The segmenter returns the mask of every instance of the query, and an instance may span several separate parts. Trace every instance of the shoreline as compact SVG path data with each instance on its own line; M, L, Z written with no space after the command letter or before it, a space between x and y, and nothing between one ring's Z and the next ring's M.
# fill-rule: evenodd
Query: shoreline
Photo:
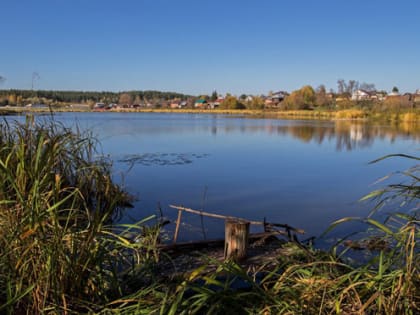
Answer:
M44 113L83 112L108 113L163 113L186 114L207 114L241 116L281 119L300 120L298 119L341 121L363 121L367 122L374 121L385 121L391 123L400 122L413 123L420 122L420 110L418 109L408 111L394 112L376 112L357 109L351 109L330 111L308 110L292 110L288 111L270 110L251 110L247 109L243 110L213 109L181 109L159 108L125 108L105 110L95 110L79 108L59 108L61 107L49 108L5 107L0 107L0 116L29 113Z

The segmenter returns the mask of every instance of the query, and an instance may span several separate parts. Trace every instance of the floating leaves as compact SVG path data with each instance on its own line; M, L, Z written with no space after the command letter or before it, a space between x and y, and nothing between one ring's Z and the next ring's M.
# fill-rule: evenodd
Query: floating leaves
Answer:
M195 160L204 158L209 156L209 154L187 153L144 153L142 154L133 154L127 155L122 159L119 160L119 162L133 164L131 165L138 164L146 166L153 166L184 165L193 163Z

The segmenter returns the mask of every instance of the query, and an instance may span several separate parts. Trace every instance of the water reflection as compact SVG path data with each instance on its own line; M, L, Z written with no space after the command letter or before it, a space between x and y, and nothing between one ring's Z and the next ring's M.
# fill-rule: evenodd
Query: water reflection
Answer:
M250 125L244 124L238 127L230 125L221 127L214 125L211 128L212 134L227 134L239 131L243 133L255 133L264 132L271 135L284 135L292 137L306 143L313 142L321 144L325 141L335 141L335 146L337 151L345 150L350 151L356 149L371 147L376 139L385 139L392 143L399 138L412 139L416 141L420 140L420 125L411 123L405 123L390 125L371 124L360 122L341 121L329 122L319 122L291 121L294 123L284 124L279 124L269 119L265 125Z
M129 114L113 113L109 115L105 114L91 113L77 115L69 113L57 114L56 119L87 129L92 129L98 134L101 141L106 141L111 138L133 136L155 137L172 135L204 137L209 134L215 137L238 133L242 135L281 136L291 137L304 143L316 143L320 145L325 142L335 147L336 151L349 151L371 147L375 141L386 140L392 143L399 139L410 139L416 141L420 141L420 124L405 122L397 124L386 124L339 120L335 121L306 120L283 120L277 119L216 115L135 113ZM156 164L182 164L191 160L191 157L179 157L168 162L161 157L147 156L132 156L123 159L131 159L137 163ZM11 117L10 119L22 119L22 117Z

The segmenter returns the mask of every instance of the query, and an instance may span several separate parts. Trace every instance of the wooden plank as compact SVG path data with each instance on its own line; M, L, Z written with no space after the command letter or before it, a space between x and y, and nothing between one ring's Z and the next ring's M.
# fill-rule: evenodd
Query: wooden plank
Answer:
M297 229L286 224L274 223L270 223L262 221L254 221L241 218L237 217L223 215L206 212L183 207L179 206L171 205L169 205L169 207L175 209L180 210L191 213L205 216L215 218L227 220L227 219L240 220L250 222L250 224L259 225L265 225L268 227L279 227L284 228L287 230L293 231L299 234L305 234L304 230L300 229Z

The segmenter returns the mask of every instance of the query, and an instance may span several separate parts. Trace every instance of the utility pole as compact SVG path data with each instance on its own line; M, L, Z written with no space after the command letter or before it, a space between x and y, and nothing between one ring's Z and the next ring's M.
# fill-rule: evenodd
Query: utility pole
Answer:
M40 78L39 73L37 72L33 72L32 75L32 81L31 88L33 92L34 88L34 84L35 80L39 80Z

